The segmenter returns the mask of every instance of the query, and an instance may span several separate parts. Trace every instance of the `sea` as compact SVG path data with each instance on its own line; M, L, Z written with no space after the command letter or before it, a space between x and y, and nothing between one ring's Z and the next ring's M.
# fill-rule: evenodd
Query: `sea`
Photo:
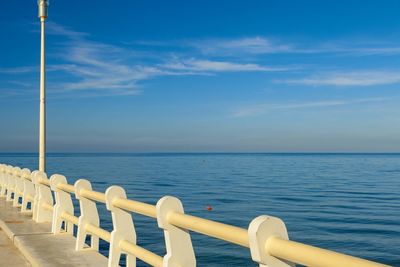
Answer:
M307 244L395 266L400 266L400 154L327 154L305 153L175 153L90 154L50 153L47 159L47 173L65 175L70 183L82 178L90 180L94 189L103 192L111 185L121 185L126 191L129 199L155 204L162 196L175 196L182 201L185 213L245 228L259 215L268 215L281 218L286 225L290 239ZM248 249L206 236L195 233L191 233L198 266L258 266L252 260ZM159 229L155 220L133 213L133 219L135 226L139 245L160 255L165 255L163 231ZM0 162L35 170L38 164L36 154L26 153L2 153L0 157ZM102 228L112 231L111 215L104 205L98 204ZM101 242L100 250L104 255L108 255L108 244ZM75 214L79 216L79 208L76 204ZM139 261L137 266L148 266Z

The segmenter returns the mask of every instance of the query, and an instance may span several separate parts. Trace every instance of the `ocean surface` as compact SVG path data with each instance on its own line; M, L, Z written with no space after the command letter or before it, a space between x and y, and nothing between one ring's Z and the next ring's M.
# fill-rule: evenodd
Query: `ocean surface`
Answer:
M104 191L109 185L122 185L126 190L129 198L153 204L163 196L170 195L180 198L187 213L247 228L250 221L260 215L270 215L280 217L286 224L290 239L395 266L400 266L400 154L49 154L47 161L47 169L49 174L59 173L65 175L71 184L81 177L91 180L95 190ZM192 240L197 258L198 266L258 266L251 261L249 250L241 247L208 237L193 233ZM157 227L156 220L133 214L139 245L161 255L165 254L163 234ZM35 169L37 165L37 156L33 154L0 154L0 162ZM98 204L102 227L111 230L111 216L104 206ZM101 250L106 256L108 252L107 244L101 242ZM213 207L212 211L207 210L208 205ZM139 261L138 266L147 266Z

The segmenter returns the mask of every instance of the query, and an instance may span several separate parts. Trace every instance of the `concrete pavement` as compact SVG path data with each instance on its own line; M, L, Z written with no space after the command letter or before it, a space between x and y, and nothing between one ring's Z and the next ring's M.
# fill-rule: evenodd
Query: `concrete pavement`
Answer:
M12 202L6 202L5 199L0 199L0 226L3 239L0 240L5 242L5 249L0 249L0 257L5 259L0 259L0 266L17 266L52 267L60 266L67 267L84 267L97 266L95 267L107 266L108 262L107 258L96 251L75 251L75 237L67 234L53 235L51 232L51 227L50 223L37 223L32 220L29 213L24 214L20 213L18 208L12 206ZM11 265L7 262L2 262L1 260L11 261ZM26 265L17 265L13 262L20 264L19 262ZM8 243L5 235L9 238ZM14 260L12 257L20 258Z
M31 266L25 258L21 253L14 245L4 232L0 229L0 266L6 267L10 266L17 267L26 267Z

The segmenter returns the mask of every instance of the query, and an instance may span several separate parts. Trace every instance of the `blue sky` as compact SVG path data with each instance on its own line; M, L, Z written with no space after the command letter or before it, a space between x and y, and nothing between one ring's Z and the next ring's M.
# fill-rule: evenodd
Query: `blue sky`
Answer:
M70 1L54 1L50 3L47 33L48 151L53 152L338 152L400 152L400 1L374 1L124 1L81 1L76 6ZM38 140L39 37L36 0L26 1L8 1L2 3L3 13L0 19L1 47L0 62L0 118L2 123L0 150L6 152L36 152Z

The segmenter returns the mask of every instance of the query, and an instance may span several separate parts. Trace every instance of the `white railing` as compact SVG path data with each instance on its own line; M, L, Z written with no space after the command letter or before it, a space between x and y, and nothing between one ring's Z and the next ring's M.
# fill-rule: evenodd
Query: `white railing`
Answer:
M222 240L250 249L252 260L258 263L260 267L285 267L297 264L318 267L368 267L389 266L319 248L310 246L289 240L285 224L278 218L270 216L259 216L251 222L248 229L241 228L185 214L182 204L179 199L169 196L163 197L154 205L127 199L125 191L121 186L110 186L105 193L94 191L89 181L84 179L77 180L74 185L68 184L65 176L56 173L48 179L45 173L37 171L31 172L27 169L0 164L0 197L4 197L23 212L32 212L32 219L38 223L51 222L53 234L67 233L73 235L74 226L77 226L76 245L76 251L88 249L99 250L99 238L109 243L109 267L119 266L121 254L127 254L127 266L135 266L136 258L141 260L152 266L163 267L192 267L197 265L189 230ZM156 219L159 227L164 231L166 247L166 254L162 257L142 247L136 243L136 233L132 217L132 212ZM109 232L100 227L100 220L97 208L97 202L105 204L112 215L113 230ZM79 200L80 210L80 216L75 216L72 195ZM91 236L90 247L85 246L86 236ZM30 202L31 209L27 210Z

